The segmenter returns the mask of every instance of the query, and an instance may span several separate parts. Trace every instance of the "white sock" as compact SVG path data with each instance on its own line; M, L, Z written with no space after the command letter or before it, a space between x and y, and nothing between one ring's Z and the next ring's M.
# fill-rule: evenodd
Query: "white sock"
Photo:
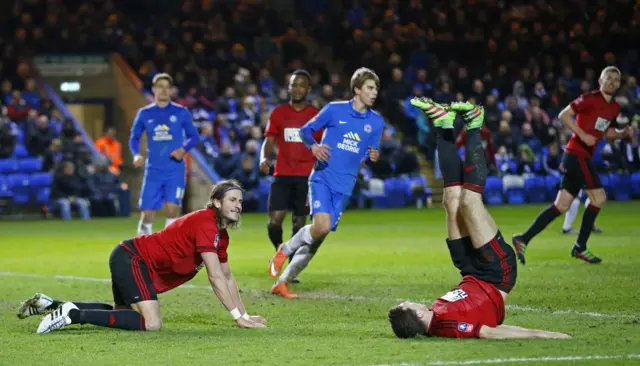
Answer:
M152 228L152 224L144 224L142 220L140 220L138 226L137 230L137 234L138 236L143 235L149 235L153 233Z
M169 226L172 223L178 219L176 218L166 218L165 221L165 228Z
M567 231L572 229L574 221L576 219L579 208L580 202L579 198L575 198L572 202L569 209L568 210L565 214L565 218L563 226L563 230Z
M313 239L310 232L311 224L309 224L300 229L292 238L283 245L283 251L288 257L292 254L297 252L301 247L306 246L312 243Z
M307 244L296 251L294 256L291 262L285 269L279 278L277 283L285 282L289 282L296 278L307 266L315 254L316 253L310 253L310 248Z
M587 196L587 199L585 201L585 209L589 206L590 202L591 202L589 198Z

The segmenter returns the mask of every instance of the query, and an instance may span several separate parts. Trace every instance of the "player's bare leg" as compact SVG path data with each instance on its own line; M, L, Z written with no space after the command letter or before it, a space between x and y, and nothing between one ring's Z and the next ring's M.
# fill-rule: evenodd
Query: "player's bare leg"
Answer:
M160 312L160 303L156 300L150 300L146 301L142 301L131 305L132 309L142 315L145 325L145 330L150 331L159 331L162 327L162 318Z
M138 225L137 234L138 236L143 235L148 235L153 233L152 226L156 213L156 211L150 210L142 210L140 220Z
M587 247L587 242L591 233L593 230L594 224L601 208L603 207L607 200L605 191L602 187L598 189L586 189L585 192L589 198L590 202L583 215L582 221L577 240L571 252L572 256L590 263L596 264L602 261L599 257L593 254Z
M271 261L269 270L272 277L276 277L280 272L285 261L288 256L295 253L293 259L276 282L272 288L272 293L280 295L286 298L293 298L298 297L294 294L290 293L287 284L297 277L306 267L317 251L331 229L331 215L328 213L317 213L313 215L313 223L305 226L301 229L287 242L282 245Z
M556 218L568 211L575 198L572 194L565 189L561 189L558 193L554 203L538 214L536 218L529 228L522 234L517 234L512 237L512 241L516 251L519 261L523 264L525 264L525 252L531 240L543 230Z
M165 218L165 227L169 226L172 223L177 219L180 213L180 206L174 203L170 203L166 202L164 206Z

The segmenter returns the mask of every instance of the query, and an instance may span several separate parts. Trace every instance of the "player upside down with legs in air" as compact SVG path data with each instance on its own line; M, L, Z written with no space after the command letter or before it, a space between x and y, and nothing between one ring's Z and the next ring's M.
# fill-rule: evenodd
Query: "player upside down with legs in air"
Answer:
M19 318L51 312L40 321L37 333L46 333L73 324L87 324L118 329L156 331L162 328L162 320L157 295L177 287L195 277L200 269L206 268L213 291L240 327L249 328L263 328L267 322L262 317L248 315L241 300L236 282L229 268L227 252L229 241L227 229L237 227L242 209L242 187L234 179L217 183L213 188L206 208L181 217L163 231L123 241L113 250L109 262L111 272L113 297L115 305L96 303L56 301L42 294L38 294L23 302L18 311Z
M448 233L447 243L454 265L459 269L463 279L457 287L437 300L431 307L421 304L406 301L391 309L388 315L394 333L400 338L408 338L420 335L456 338L491 338L495 339L518 338L570 338L566 334L502 325L505 315L505 299L516 283L517 263L514 251L504 240L493 219L483 205L482 194L487 174L486 159L484 155L480 131L485 116L482 108L463 102L444 106L423 98L411 100L413 105L423 110L433 122L437 132L437 147L445 185L444 200ZM457 112L461 113L465 119L467 134L464 166L457 153L453 125Z

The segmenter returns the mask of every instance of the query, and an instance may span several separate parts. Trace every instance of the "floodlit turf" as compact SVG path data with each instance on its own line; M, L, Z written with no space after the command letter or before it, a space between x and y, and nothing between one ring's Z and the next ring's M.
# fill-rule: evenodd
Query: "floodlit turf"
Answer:
M568 256L575 237L559 235L561 220L555 222L533 242L527 253L528 265L519 267L518 282L508 301L507 324L566 332L575 337L569 340L526 340L502 341L435 339L395 340L387 321L387 310L401 299L432 301L456 285L460 277L451 263L444 239L446 235L443 210L347 211L337 233L332 234L300 279L304 282L294 288L301 297L295 301L276 298L268 293L272 282L267 273L267 263L274 251L266 236L266 215L244 215L242 229L231 234L230 263L250 314L263 315L269 322L269 329L238 329L212 293L203 274L198 275L190 287L176 289L160 296L165 328L157 333L130 332L75 325L44 335L34 334L40 317L17 320L14 310L21 301L39 291L57 299L111 302L108 257L114 245L135 233L137 218L63 222L57 221L0 221L0 365L62 364L163 365L192 364L322 364L384 364L482 361L491 359L532 358L531 363L542 362L542 357L591 356L620 357L605 359L576 359L578 364L637 364L640 360L631 355L640 353L640 271L640 202L610 203L601 213L597 222L606 232L592 235L590 248L605 261L599 265L589 265ZM505 238L526 228L542 205L491 208ZM159 229L163 220L158 220L153 228Z

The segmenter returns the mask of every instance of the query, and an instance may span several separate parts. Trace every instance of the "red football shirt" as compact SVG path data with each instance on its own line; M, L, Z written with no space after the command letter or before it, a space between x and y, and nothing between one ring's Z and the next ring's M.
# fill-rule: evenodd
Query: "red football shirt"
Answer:
M228 259L227 250L229 243L229 237L226 230L218 230L215 211L211 209L203 209L188 214L178 219L168 227L159 232L149 235L143 235L132 240L141 257L149 268L154 287L157 293L162 293L177 287L193 278L203 266L203 261L200 253L207 252L216 253L221 263L226 263Z
M607 102L600 91L596 90L581 95L570 104L571 107L576 114L576 123L584 132L595 137L599 142L608 128L615 123L616 119L620 112L620 106L614 100ZM592 158L596 145L589 147L574 133L570 139L565 149L565 152L587 158Z
M315 162L315 158L310 149L307 148L302 141L299 131L305 124L317 114L319 110L313 106L309 104L303 110L297 111L289 104L284 104L275 108L270 117L268 125L265 131L265 137L271 137L275 138L278 151L277 152L274 176L309 176L313 168ZM315 132L314 137L317 141L321 141L323 130Z
M478 338L481 326L495 327L503 322L505 315L504 300L499 290L492 284L479 280L472 276L465 276L462 281L457 287L440 298L429 308L434 314L427 331L427 335L452 338Z

